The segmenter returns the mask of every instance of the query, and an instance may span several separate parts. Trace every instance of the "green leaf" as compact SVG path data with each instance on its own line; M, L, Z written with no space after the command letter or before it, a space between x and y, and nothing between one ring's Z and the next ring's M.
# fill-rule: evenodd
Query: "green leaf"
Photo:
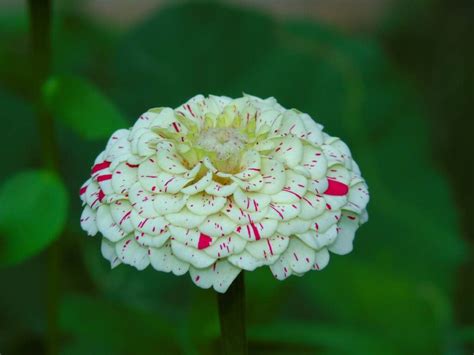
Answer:
M71 128L78 134L84 138L89 139L101 139L108 138L116 129L123 128L127 128L128 125L119 111L97 88L87 81L78 77L68 76L58 76L49 79L44 85L42 90L44 103L53 116Z
M176 336L175 325L163 319L160 314L142 310L109 300L92 298L84 295L72 294L65 297L60 307L59 323L62 330L72 338L74 348L82 348L83 353L96 353L96 344L100 344L101 349L100 353L123 354L135 353L140 354L177 353L178 341ZM66 353L74 353L73 350Z
M128 35L119 48L115 65L117 74L114 80L114 89L119 98L118 103L128 112L132 114L140 113L151 107L165 106L174 107L198 93L228 95L241 95L243 90L249 90L252 88L232 86L244 73L256 67L265 59L277 43L277 24L271 18L255 12L242 9L227 7L217 2L203 3L196 2L166 8L152 16ZM135 87L135 92L126 93L126 88ZM171 36L169 32L170 28L174 29Z
M64 226L66 220L68 204L68 196L61 180L51 172L43 171L27 171L18 174L7 180L0 189L0 265L6 265L20 262L40 252L59 236Z
M365 332L358 329L345 326L332 325L324 324L318 325L308 322L297 322L287 321L278 323L260 324L253 326L248 329L249 339L251 344L260 343L268 348L271 344L276 349L293 346L297 349L306 349L305 354L320 353L360 355L371 354L383 354L390 355L399 353L391 350L394 346L380 337L377 331Z

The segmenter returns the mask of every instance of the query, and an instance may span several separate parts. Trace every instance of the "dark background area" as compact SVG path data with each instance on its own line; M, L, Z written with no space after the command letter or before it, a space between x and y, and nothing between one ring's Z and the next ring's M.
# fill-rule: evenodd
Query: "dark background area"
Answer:
M174 107L198 93L236 97L244 92L263 97L274 96L283 105L309 113L332 135L341 137L350 147L370 188L369 222L358 231L353 252L345 257L334 256L325 270L279 282L265 269L246 274L248 336L252 354L472 354L474 350L473 165L472 152L474 84L474 2L438 0L236 1L207 2L121 1L54 1L50 69L41 66L41 49L34 58L30 53L31 35L26 1L0 0L0 105L2 162L0 173L0 354L69 354L217 354L219 329L214 291L197 289L187 277L177 277L148 269L141 272L124 265L112 270L100 254L100 239L87 237L78 227L81 207L77 192L113 129L131 125L142 112L157 105ZM59 88L55 96L42 85L46 75L55 77L48 88ZM56 173L37 172L46 167Z

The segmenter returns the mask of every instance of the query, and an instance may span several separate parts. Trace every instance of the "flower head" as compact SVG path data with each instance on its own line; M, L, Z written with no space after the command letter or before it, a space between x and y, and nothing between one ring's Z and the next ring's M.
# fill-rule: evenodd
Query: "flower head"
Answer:
M160 108L150 110L142 115L131 129L122 129L115 132L93 165L90 179L81 187L80 194L85 206L81 218L81 226L89 235L102 234L102 254L114 267L124 262L141 270L150 265L157 270L181 275L188 272L196 285L205 288L213 287L217 292L225 292L241 270L251 271L262 266L269 266L274 276L281 280L293 274L300 276L311 270L321 270L329 262L329 253L345 254L351 251L355 232L367 219L366 207L369 197L366 185L346 144L339 139L328 135L309 116L294 109L288 110L279 105L274 98L262 99L249 95L236 99L198 95L176 109Z

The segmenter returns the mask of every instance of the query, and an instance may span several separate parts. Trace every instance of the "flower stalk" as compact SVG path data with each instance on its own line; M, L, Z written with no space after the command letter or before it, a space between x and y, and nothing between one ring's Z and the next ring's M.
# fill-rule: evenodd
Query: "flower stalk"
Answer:
M44 168L58 173L59 167L58 151L55 137L53 119L46 111L41 103L41 87L50 74L51 58L51 27L52 7L51 0L28 0L28 6L30 22L31 60L33 84L32 88L36 106L37 124L41 142L41 154ZM46 299L47 329L46 342L47 354L52 355L58 354L59 335L58 318L58 308L60 293L60 281L61 277L60 268L60 246L57 240L49 248L47 252L47 259Z
M218 293L218 306L221 334L221 353L225 355L244 355L248 354L248 349L247 345L245 321L245 295L244 272L242 271L229 288L226 293Z

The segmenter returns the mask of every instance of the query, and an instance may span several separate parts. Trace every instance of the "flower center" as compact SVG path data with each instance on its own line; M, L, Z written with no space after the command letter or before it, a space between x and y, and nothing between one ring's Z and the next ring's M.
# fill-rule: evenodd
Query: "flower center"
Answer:
M238 171L242 151L245 147L247 143L247 136L243 134L236 128L224 127L226 128L209 128L201 132L196 144L208 154L206 154L220 171L229 173L233 173Z

